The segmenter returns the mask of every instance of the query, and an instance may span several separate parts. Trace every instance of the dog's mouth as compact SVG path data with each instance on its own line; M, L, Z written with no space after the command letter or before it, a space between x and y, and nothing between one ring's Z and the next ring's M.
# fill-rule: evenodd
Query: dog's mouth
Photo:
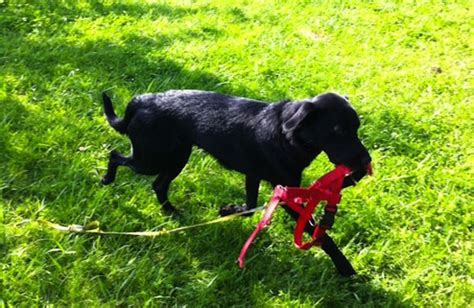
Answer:
M344 178L343 184L343 188L350 186L354 186L366 175L372 175L373 172L371 163L368 163L365 167L356 169L349 175Z

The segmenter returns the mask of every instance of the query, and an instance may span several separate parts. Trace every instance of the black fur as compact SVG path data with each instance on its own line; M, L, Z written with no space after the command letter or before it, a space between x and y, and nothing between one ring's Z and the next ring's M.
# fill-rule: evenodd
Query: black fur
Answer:
M162 93L141 95L134 97L127 107L124 118L120 119L115 115L110 98L104 92L103 97L105 114L110 125L120 133L128 135L132 143L133 153L129 158L115 152L111 152L107 174L101 179L105 185L114 181L117 167L121 165L130 167L138 173L158 176L153 185L159 201L168 212L176 211L167 198L169 184L181 171L187 162L193 145L200 147L212 155L225 167L246 174L246 205L225 207L220 210L223 215L254 208L257 202L258 188L261 180L267 181L274 185L299 186L303 170L323 150L334 164L344 164L358 170L357 179L365 175L365 166L372 160L357 136L359 121L357 114L344 97L331 93L300 101L269 104L260 101L210 92L191 90L173 90ZM351 185L352 181L346 181L345 186Z

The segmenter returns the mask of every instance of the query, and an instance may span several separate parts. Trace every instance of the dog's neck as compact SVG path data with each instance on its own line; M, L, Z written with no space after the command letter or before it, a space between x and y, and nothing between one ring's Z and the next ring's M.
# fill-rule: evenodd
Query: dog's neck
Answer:
M308 144L298 138L296 134L291 134L289 137L288 134L283 134L288 145L286 148L288 152L301 169L305 168L323 151L317 147L313 145Z

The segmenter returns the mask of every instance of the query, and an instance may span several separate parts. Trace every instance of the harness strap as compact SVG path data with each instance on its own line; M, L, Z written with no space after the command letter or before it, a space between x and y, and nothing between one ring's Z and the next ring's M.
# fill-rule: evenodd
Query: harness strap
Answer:
M326 174L314 183L308 188L276 186L270 201L263 217L243 246L237 261L240 268L244 268L245 264L245 256L247 251L258 234L263 228L270 224L271 218L277 206L280 202L284 202L294 211L299 214L294 233L294 241L295 245L298 249L307 250L315 245L320 246L326 231L332 227L337 209L337 205L341 200L341 191L343 182L345 177L351 174L351 169L340 164L332 171ZM321 201L327 201L324 212L319 224L315 228L311 237L311 241L303 243L303 235L305 227L312 217L314 211ZM302 205L306 203L306 207Z
M273 213L278 205L281 199L280 193L283 193L283 190L281 186L278 186L275 190L274 194L266 208L264 215L261 221L257 224L256 228L249 237L242 248L241 252L237 261L240 268L245 268L245 256L247 251L253 242L260 231L266 226L270 224Z

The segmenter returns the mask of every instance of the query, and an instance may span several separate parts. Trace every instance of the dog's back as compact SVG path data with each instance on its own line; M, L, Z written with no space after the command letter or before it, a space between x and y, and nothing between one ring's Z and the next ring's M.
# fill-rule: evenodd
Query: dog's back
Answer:
M175 152L179 148L196 145L210 153L226 167L242 172L249 172L250 166L254 166L253 162L259 155L259 135L273 131L269 126L279 127L278 116L274 105L255 100L239 97L224 95L219 93L195 90L171 90L163 93L139 95L133 98L127 107L123 120L114 117L114 112L109 122L115 129L119 127L131 138L135 156L142 155L149 157ZM260 128L265 125L265 129Z

